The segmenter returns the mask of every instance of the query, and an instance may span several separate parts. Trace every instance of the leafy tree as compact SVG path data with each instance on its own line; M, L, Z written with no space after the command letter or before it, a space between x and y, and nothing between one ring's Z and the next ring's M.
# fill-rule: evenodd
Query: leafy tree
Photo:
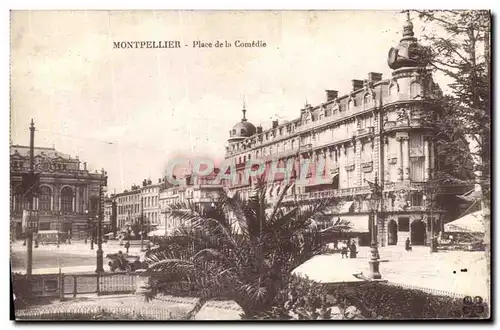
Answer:
M440 32L426 31L423 37L430 45L430 64L434 69L443 73L452 80L449 86L451 93L447 95L435 95L435 100L441 107L442 112L437 121L437 138L440 156L446 156L444 166L448 170L453 167L456 171L454 180L463 180L471 177L463 172L464 168L470 172L482 172L482 179L489 182L490 176L490 144L491 126L489 54L490 13L486 11L417 11L424 22L432 22L446 31L446 37L436 34Z
M283 206L282 201L289 186L280 192L277 203L270 208L266 202L264 188L258 188L248 200L243 200L237 195L230 197L223 193L215 205L207 209L192 205L177 205L172 208L171 216L178 219L183 225L176 229L176 236L165 238L160 247L147 254L146 259L149 267L144 274L152 278L151 291L145 296L149 299L163 288L180 283L187 283L198 295L199 301L187 317L192 318L208 300L220 298L233 300L241 306L246 317L251 317L270 309L280 291L285 289L292 272L298 266L321 252L322 245L320 232L311 220L323 217L325 209L333 204L332 200L317 201L311 204L300 202L290 207ZM344 230L349 228L343 220L337 220L335 230Z
M437 121L437 128L438 154L444 161L437 176L450 181L464 181L471 177L463 172L473 173L482 192L481 201L485 225L485 236L486 254L489 261L490 243L490 202L491 158L490 154L491 124L491 105L490 70L491 56L490 47L491 13L485 10L426 10L417 12L421 20L432 23L437 27L444 30L446 36L437 34L441 32L426 31L423 37L430 46L431 52L430 62L434 69L443 73L452 80L449 86L451 93L435 100L440 104L442 112Z

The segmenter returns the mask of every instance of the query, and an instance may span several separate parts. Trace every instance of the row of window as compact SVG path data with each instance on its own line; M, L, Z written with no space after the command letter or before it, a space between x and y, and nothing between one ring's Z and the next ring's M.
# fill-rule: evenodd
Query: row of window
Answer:
M326 107L316 112L312 111L313 112L306 111L302 120L304 124L308 124L310 121L315 122L313 121L321 120L326 117L330 117L331 115L336 113L336 109L333 109ZM421 85L417 82L412 82L410 85L409 95L413 98L421 95L422 89ZM389 88L388 94L390 102L398 100L399 88L397 84L392 84ZM341 111L350 110L357 106L355 98L350 98L346 104L339 104L338 110ZM365 93L363 100L363 104L365 107L373 105L373 96L369 93ZM272 130L271 132L266 132L257 138L261 143L264 137L266 141L271 137L276 137L276 130ZM371 119L367 119L361 118L360 128L369 127ZM286 126L286 131L290 133L294 131L296 127L300 125L300 123L295 124L290 124ZM233 151L240 150L240 144L233 144ZM283 126L277 129L280 136L284 134ZM368 123L364 122L368 120Z

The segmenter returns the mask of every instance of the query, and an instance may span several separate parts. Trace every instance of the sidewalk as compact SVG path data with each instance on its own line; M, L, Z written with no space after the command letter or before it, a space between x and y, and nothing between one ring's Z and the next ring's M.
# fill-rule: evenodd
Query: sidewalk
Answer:
M60 252L80 254L84 255L88 255L95 254L97 250L97 244L94 244L94 250L90 249L90 243L85 244L83 241L79 241L77 242L72 242L72 244L60 244L58 248L56 244L45 245L41 245L37 248L33 247L33 251L47 251ZM102 247L105 254L112 253L117 253L120 249L124 254L126 250L124 246L121 246L117 243L111 243L103 243ZM23 245L23 241L19 241L11 244L11 250L15 252L19 252L26 251L27 247ZM129 254L137 254L141 253L140 246L134 246L136 245L130 247Z
M484 253L466 252L451 252L429 253L424 250L408 252L409 254L391 253L391 248L385 251L383 247L380 251L381 259L388 258L388 262L380 262L380 272L383 279L402 285L420 287L435 290L446 291L462 295L481 296L485 299L489 296L486 284L486 279L489 274ZM355 274L369 275L368 250L360 250L361 258L353 259L342 259L339 254L317 256L297 268L294 272L306 275L313 280L324 282L343 282L356 281Z

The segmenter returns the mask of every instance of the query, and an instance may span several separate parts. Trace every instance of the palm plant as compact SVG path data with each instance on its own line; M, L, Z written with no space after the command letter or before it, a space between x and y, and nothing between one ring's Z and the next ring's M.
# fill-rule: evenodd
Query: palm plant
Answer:
M311 204L297 202L292 206L283 206L282 201L289 186L282 190L276 203L270 207L266 202L265 189L259 186L248 200L241 199L238 194L230 197L224 192L210 208L206 209L193 205L173 205L170 216L179 220L183 225L176 228L175 235L164 239L160 247L150 251L146 256L148 268L143 275L151 277L151 290L146 295L147 299L166 286L182 283L190 285L200 299L187 317L192 318L209 299L225 299L234 300L242 309L247 318L270 309L277 294L285 288L292 271L307 260L321 252L322 245L320 232L311 220L322 218L326 209L335 201L329 200L317 201ZM346 230L349 226L342 222L337 222L336 230Z

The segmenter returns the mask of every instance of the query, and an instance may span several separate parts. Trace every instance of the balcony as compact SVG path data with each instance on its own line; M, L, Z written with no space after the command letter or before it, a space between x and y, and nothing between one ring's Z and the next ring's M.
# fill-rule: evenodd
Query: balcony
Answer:
M288 195L282 200L288 202L297 200L298 201L310 201L325 198L331 198L348 197L356 195L365 194L369 194L371 191L369 186L360 186L362 187L357 187L341 189L330 189L326 190L307 193L298 194L294 195Z
M409 190L416 190L421 191L425 190L426 183L424 182L387 182L389 183L385 183L384 187L386 191L390 191Z
M386 130L390 130L396 127L397 125L396 121L386 121L384 124L384 129Z
M312 150L313 145L309 143L310 144L303 144L299 146L299 151L308 151Z
M364 171L365 173L370 172L373 170L373 161L369 160L370 161L362 161L361 165L361 169L363 173Z
M423 147L419 147L415 148L410 148L409 151L409 156L412 157L424 157L424 154Z
M374 133L374 127L366 127L357 130L357 137L361 137L371 135L375 134Z

